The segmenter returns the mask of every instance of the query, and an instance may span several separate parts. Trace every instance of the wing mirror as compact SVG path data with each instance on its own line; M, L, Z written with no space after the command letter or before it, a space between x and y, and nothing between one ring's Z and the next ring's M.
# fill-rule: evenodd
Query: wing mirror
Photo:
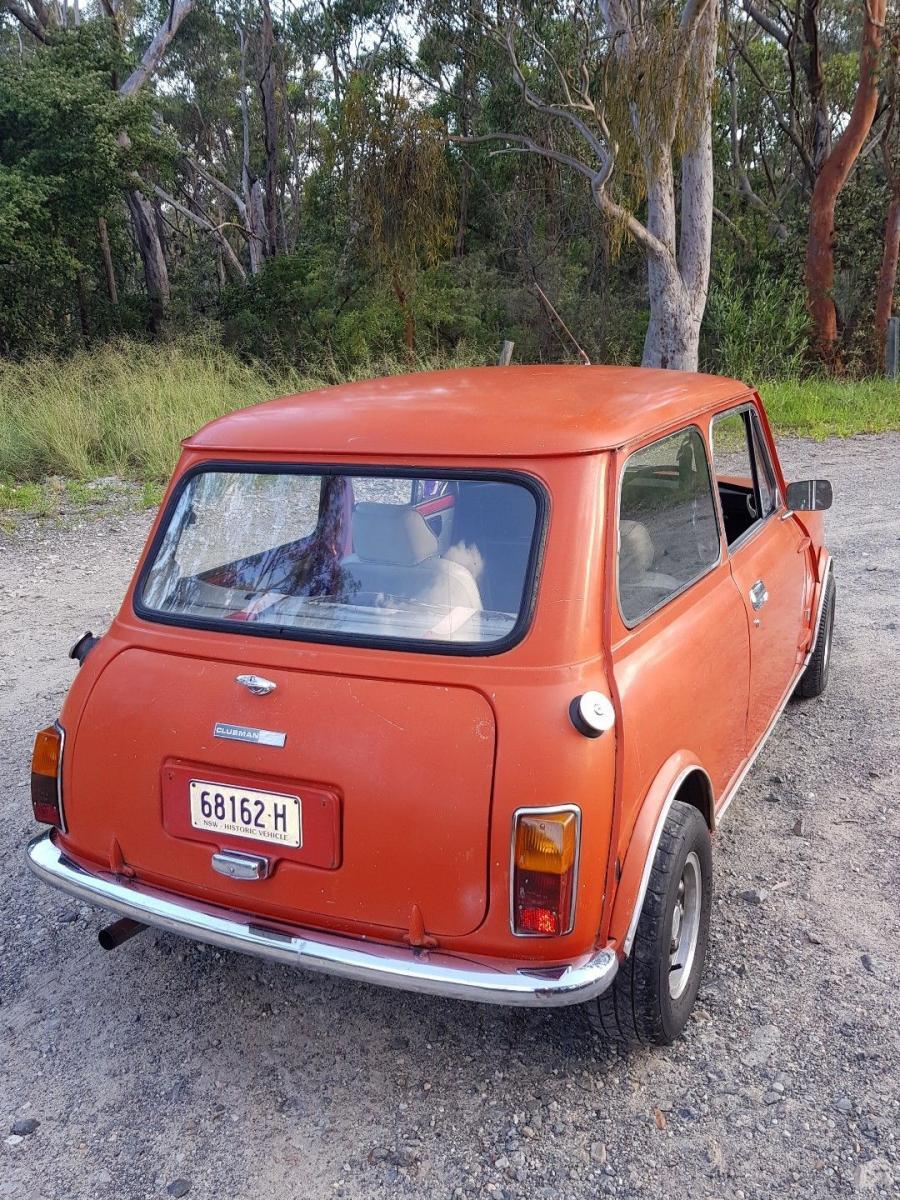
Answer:
M787 508L792 511L806 511L827 510L832 506L833 498L833 491L831 481L823 479L815 479L792 483L787 486L786 495Z

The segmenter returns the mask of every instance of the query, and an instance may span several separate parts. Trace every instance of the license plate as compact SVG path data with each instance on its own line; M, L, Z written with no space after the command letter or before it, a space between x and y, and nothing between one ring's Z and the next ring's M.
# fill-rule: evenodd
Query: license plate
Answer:
M201 780L190 780L189 789L191 825L197 829L283 845L298 848L302 846L302 821L301 802L298 796L267 792L245 788L235 788L224 784Z

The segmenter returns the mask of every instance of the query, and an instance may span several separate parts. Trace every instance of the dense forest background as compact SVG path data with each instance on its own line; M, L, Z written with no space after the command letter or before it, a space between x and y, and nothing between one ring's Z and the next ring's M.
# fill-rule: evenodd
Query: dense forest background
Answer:
M594 361L640 362L648 323L647 247L634 231L654 227L647 206L658 149L653 134L673 105L671 156L676 165L691 141L692 64L675 81L670 51L689 3L492 3L482 0L0 0L0 355L11 359L68 352L123 337L161 341L199 332L249 360L299 368L328 361L348 371L386 355L494 358L502 338L515 341L517 360L578 360L578 346ZM899 6L879 0L747 0L712 6L712 258L699 353L704 368L757 379L817 371L864 374L880 371L885 324L895 302L900 212L900 118L897 113ZM824 345L810 298L809 249L822 196L831 188L834 207L833 268L827 289L837 328ZM579 163L580 121L613 162L603 178L605 209ZM631 61L620 54L617 14L641 40ZM676 173L672 195L679 206L684 186Z

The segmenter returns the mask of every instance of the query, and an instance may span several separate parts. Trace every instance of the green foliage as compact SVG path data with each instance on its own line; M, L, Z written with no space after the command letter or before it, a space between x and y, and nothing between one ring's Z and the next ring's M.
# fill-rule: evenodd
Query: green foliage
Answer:
M734 260L727 257L712 280L705 324L705 337L709 367L715 372L749 381L793 376L801 372L809 350L810 328L803 290L788 273L777 273L764 265L743 282L738 276Z
M0 355L18 359L71 351L127 335L137 356L150 309L143 269L122 197L140 173L165 253L171 301L162 337L185 329L225 346L244 364L262 363L266 372L341 375L426 355L492 360L502 338L515 340L517 361L573 360L576 349L537 293L538 284L593 361L639 362L649 306L642 250L598 214L584 177L561 165L490 142L460 147L447 136L513 130L587 161L591 149L571 123L545 117L524 103L501 40L488 34L485 21L501 10L461 0L353 0L276 7L273 60L264 61L260 5L198 2L143 90L126 101L114 91L140 57L168 4L143 2L110 18L103 6L83 6L80 29L53 28L45 45L20 28L8 8L0 17ZM791 77L782 45L752 25L738 37L748 63L723 30L714 112L716 259L702 345L702 367L754 379L810 370L801 273L809 211L812 114L803 70ZM599 101L618 153L608 190L643 218L645 178L635 127L669 128L677 115L676 151L690 141L693 112L680 106L671 75L679 4L644 3L641 53L617 53L592 5L583 24L569 2L523 0L517 49L525 75L541 95L559 101L565 92L556 64L570 73L584 55L590 95ZM837 207L835 294L844 360L853 374L873 369L872 307L889 188L885 164L877 151L860 159ZM861 6L819 6L826 100L832 129L843 129L857 84ZM265 211L268 157L259 81L267 70L274 76L276 245L253 234L254 202ZM110 299L98 238L98 216L107 221L119 302ZM76 472L92 459L77 429L67 453ZM265 245L266 259L258 276L248 247ZM745 25L746 13L734 4L722 16ZM738 117L732 130L728 50ZM885 57L881 109L886 110L890 65ZM157 196L155 184L177 199L180 210ZM689 61L683 89L689 98L695 82ZM789 137L779 115L793 119ZM40 456L36 439L25 457Z
M159 152L149 133L149 110L142 100L123 102L110 90L110 74L118 65L117 51L104 26L92 22L71 33L60 33L49 50L20 58L5 58L0 77L0 353L13 354L71 343L76 280L97 258L97 218L107 212L114 225L119 219L122 181L147 155ZM130 149L120 146L122 132L127 133Z
M400 338L400 314L390 296L371 279L362 284L356 272L348 272L335 245L315 243L301 245L294 254L284 255L267 263L260 274L243 286L233 286L223 296L220 308L224 342L246 359L255 359L281 368L289 365L299 367L329 359L347 366L394 349Z

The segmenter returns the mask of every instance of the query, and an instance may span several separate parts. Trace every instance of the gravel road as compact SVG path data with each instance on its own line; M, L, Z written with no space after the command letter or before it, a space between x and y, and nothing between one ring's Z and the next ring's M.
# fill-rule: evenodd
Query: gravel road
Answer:
M782 450L790 474L830 476L837 500L827 524L837 566L838 612L831 687L821 700L790 706L715 838L711 960L686 1037L669 1049L622 1053L598 1040L583 1040L573 1014L504 1011L383 991L298 972L149 932L108 955L95 942L101 915L37 884L24 867L23 848L33 832L28 795L28 758L34 729L54 718L74 669L66 649L85 628L103 629L118 604L150 519L113 504L88 519L24 520L0 537L0 904L0 1197L18 1200L190 1196L192 1200L319 1200L326 1197L476 1197L572 1200L596 1196L702 1198L898 1196L900 1177L900 846L897 679L900 668L900 435L817 444L788 440Z

